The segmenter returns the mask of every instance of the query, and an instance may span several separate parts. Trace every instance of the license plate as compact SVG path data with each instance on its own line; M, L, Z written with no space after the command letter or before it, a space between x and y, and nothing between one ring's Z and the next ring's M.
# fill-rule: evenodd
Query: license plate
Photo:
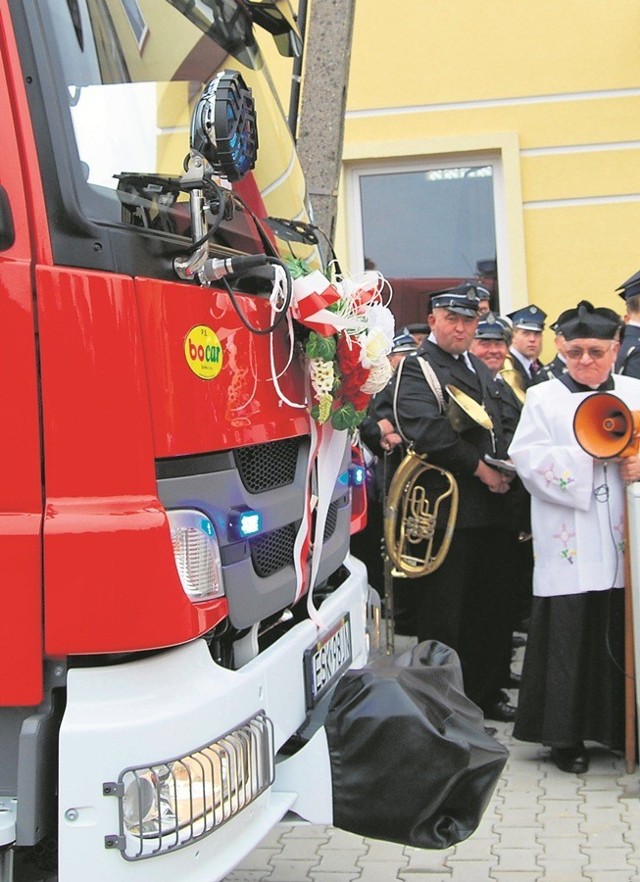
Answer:
M347 612L331 630L326 633L312 646L305 651L304 656L305 683L307 707L312 708L349 666L352 660L352 652L350 622L349 614Z

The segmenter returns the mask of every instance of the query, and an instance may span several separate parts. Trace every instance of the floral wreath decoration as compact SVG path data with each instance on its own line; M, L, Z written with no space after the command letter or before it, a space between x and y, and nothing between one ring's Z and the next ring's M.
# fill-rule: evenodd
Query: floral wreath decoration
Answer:
M379 272L369 270L352 277L341 275L332 283L319 270L310 270L303 260L289 260L286 265L293 279L292 314L297 323L296 335L304 350L313 401L310 408L311 415L320 425L328 422L337 430L354 430L365 418L370 398L384 388L391 377L391 367L387 357L392 347L395 323L388 304L391 298L391 287ZM385 290L389 295L384 303Z

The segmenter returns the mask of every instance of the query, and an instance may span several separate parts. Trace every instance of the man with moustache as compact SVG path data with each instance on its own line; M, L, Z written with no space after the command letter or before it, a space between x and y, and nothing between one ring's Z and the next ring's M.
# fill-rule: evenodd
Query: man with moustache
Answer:
M416 604L416 627L418 640L436 639L453 648L460 657L466 692L489 719L511 721L516 713L501 690L502 654L498 639L500 632L494 612L504 594L503 575L496 563L508 538L506 527L509 515L505 497L510 487L510 476L486 464L485 454L498 459L507 457L497 387L487 367L468 351L478 323L478 299L475 285L468 283L431 295L428 318L430 334L415 358L405 360L400 374L393 424L418 453L427 453L428 461L453 473L459 489L459 508L449 552L437 571L414 581ZM459 431L453 428L446 412L449 399L448 384L456 387L485 408L493 423L492 432L475 424Z

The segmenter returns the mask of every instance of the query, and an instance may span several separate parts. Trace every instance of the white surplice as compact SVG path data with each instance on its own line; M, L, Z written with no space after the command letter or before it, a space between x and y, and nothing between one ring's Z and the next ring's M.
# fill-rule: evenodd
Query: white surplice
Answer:
M532 498L532 528L535 560L533 586L534 596L554 596L604 590L624 586L624 488L617 463L596 461L582 449L575 438L573 424L576 408L593 392L572 392L557 378L529 389L518 426L509 450L519 475ZM615 376L613 393L633 411L640 410L640 380L624 376Z

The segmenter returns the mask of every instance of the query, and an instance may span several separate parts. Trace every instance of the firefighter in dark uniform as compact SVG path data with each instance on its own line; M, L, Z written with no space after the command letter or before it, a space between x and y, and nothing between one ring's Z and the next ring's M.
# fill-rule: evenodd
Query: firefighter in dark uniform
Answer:
M415 358L405 360L399 382L396 411L398 430L412 442L417 452L428 454L429 462L451 472L459 486L459 511L449 552L438 570L413 581L416 601L416 629L419 640L434 639L451 646L460 656L466 692L490 720L514 720L515 711L502 690L502 636L507 623L502 601L508 588L500 566L496 566L507 547L509 510L505 496L509 492L511 476L485 462L485 454L499 461L507 458L498 388L488 368L468 351L478 323L478 301L474 284L466 283L455 288L431 294L428 319L431 332ZM447 414L448 384L456 387L486 409L493 423L493 432L474 423L459 430L454 429Z
M616 360L614 373L640 378L640 270L616 289L625 302L626 310L624 318L624 330L620 347Z
M505 594L504 605L512 624L503 636L503 668L502 685L509 687L518 687L520 677L511 671L512 632L525 630L531 604L533 563L530 515L530 497L517 476L512 483L506 499L511 508L509 527L511 538L509 553L500 563L509 575L510 590ZM490 313L480 319L470 351L483 361L496 379L502 410L502 421L504 434L507 445L511 442L519 421L523 404L513 388L503 378L500 373L507 354L511 336L511 328L506 318Z
M566 310L560 314L554 323L549 326L555 335L555 343L557 350L556 356L548 363L543 365L541 369L535 374L532 385L536 385L542 382L564 375L567 371L567 364L562 352L562 348L564 339L561 330L562 324L565 318L571 310Z
M530 305L511 313L507 317L511 320L513 331L510 349L510 356L511 366L521 375L522 385L525 391L531 384L540 367L539 357L542 346L542 333L545 327L544 322L547 314L534 304Z
M384 592L382 553L382 508L385 489L403 456L402 449L396 445L400 438L391 434L393 427L391 422L393 394L396 381L396 370L401 360L408 356L415 356L419 346L409 333L400 333L394 337L389 359L394 373L386 387L371 400L368 415L360 426L360 436L365 448L365 460L367 471L368 518L365 529L353 535L350 544L350 551L366 564L369 583L381 596ZM383 430L386 438L385 447L381 445Z

